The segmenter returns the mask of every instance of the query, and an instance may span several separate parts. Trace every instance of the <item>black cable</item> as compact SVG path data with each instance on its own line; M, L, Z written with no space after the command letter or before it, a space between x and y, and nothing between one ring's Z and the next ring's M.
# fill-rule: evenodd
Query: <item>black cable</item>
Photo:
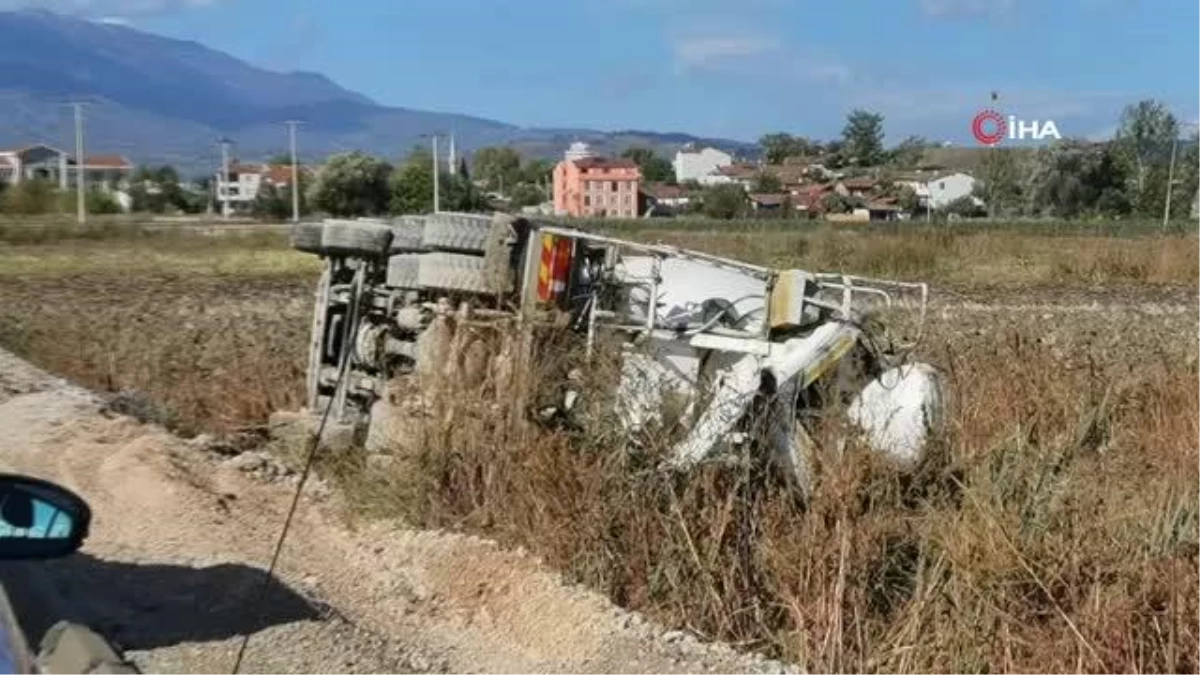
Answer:
M261 587L255 602L251 606L265 612L265 600L271 584L275 577L275 571L302 493L313 466L321 438L335 401L332 396L323 413L306 455L302 471L279 537L277 541ZM232 671L235 675L239 673L243 658L253 631L248 627L240 645ZM334 387L335 393L340 389L350 361L349 354L342 361ZM343 349L348 350L350 341L348 336L351 332L348 326L346 332L347 338L343 340ZM352 298L352 302L357 302L358 298L356 293Z

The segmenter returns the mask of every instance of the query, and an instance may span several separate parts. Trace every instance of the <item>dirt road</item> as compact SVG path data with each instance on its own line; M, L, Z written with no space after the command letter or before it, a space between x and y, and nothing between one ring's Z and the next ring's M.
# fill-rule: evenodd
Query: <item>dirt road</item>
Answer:
M81 552L67 559L34 563L0 563L0 575L7 587L17 587L34 635L56 618L69 618L92 626L118 644L143 670L159 672L230 672L241 634L253 634L243 669L249 672L632 672L779 671L780 664L737 654L723 645L704 645L682 633L667 632L581 588L565 585L535 559L477 539L439 532L418 532L383 523L353 532L336 517L335 498L317 482L303 501L281 563L282 583L261 603L256 594L294 484L257 482L228 461L200 451L159 428L103 411L103 401L0 350L0 470L26 473L60 482L82 494L95 511L92 533Z

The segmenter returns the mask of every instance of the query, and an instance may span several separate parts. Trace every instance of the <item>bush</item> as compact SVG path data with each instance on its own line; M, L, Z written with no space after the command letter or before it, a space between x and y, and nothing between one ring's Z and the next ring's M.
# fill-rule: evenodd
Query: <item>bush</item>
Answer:
M944 208L945 212L951 215L969 218L981 217L986 215L986 209L973 197L969 195L965 195L948 203Z
M48 213L55 210L56 189L49 181L42 179L23 180L18 185L12 186L3 193L3 209L5 213L24 215L35 215Z
M332 157L321 171L312 189L310 201L316 209L337 217L371 216L387 212L389 197L389 178L393 167L387 162L357 151Z
M703 195L703 213L708 217L712 218L729 220L745 214L747 207L747 199L745 191L741 186L735 184L714 186L706 190Z
M120 204L113 194L103 191L97 190L93 190L86 193L85 202L85 207L88 213L95 214L117 214L123 211Z

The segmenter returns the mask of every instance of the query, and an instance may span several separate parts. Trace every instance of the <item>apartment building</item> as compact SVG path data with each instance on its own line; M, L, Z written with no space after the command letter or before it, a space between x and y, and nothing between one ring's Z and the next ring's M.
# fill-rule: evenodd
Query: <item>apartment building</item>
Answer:
M592 155L583 143L574 143L553 171L555 214L579 217L601 217L634 218L639 215L639 195L641 176L639 167L631 160L599 157Z

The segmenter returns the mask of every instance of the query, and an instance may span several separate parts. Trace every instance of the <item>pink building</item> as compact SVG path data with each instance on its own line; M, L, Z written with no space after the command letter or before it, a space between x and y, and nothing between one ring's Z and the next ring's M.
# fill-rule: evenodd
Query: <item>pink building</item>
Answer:
M603 158L590 155L583 144L574 144L554 170L554 209L558 215L633 218L638 216L640 173L638 166L632 160Z

